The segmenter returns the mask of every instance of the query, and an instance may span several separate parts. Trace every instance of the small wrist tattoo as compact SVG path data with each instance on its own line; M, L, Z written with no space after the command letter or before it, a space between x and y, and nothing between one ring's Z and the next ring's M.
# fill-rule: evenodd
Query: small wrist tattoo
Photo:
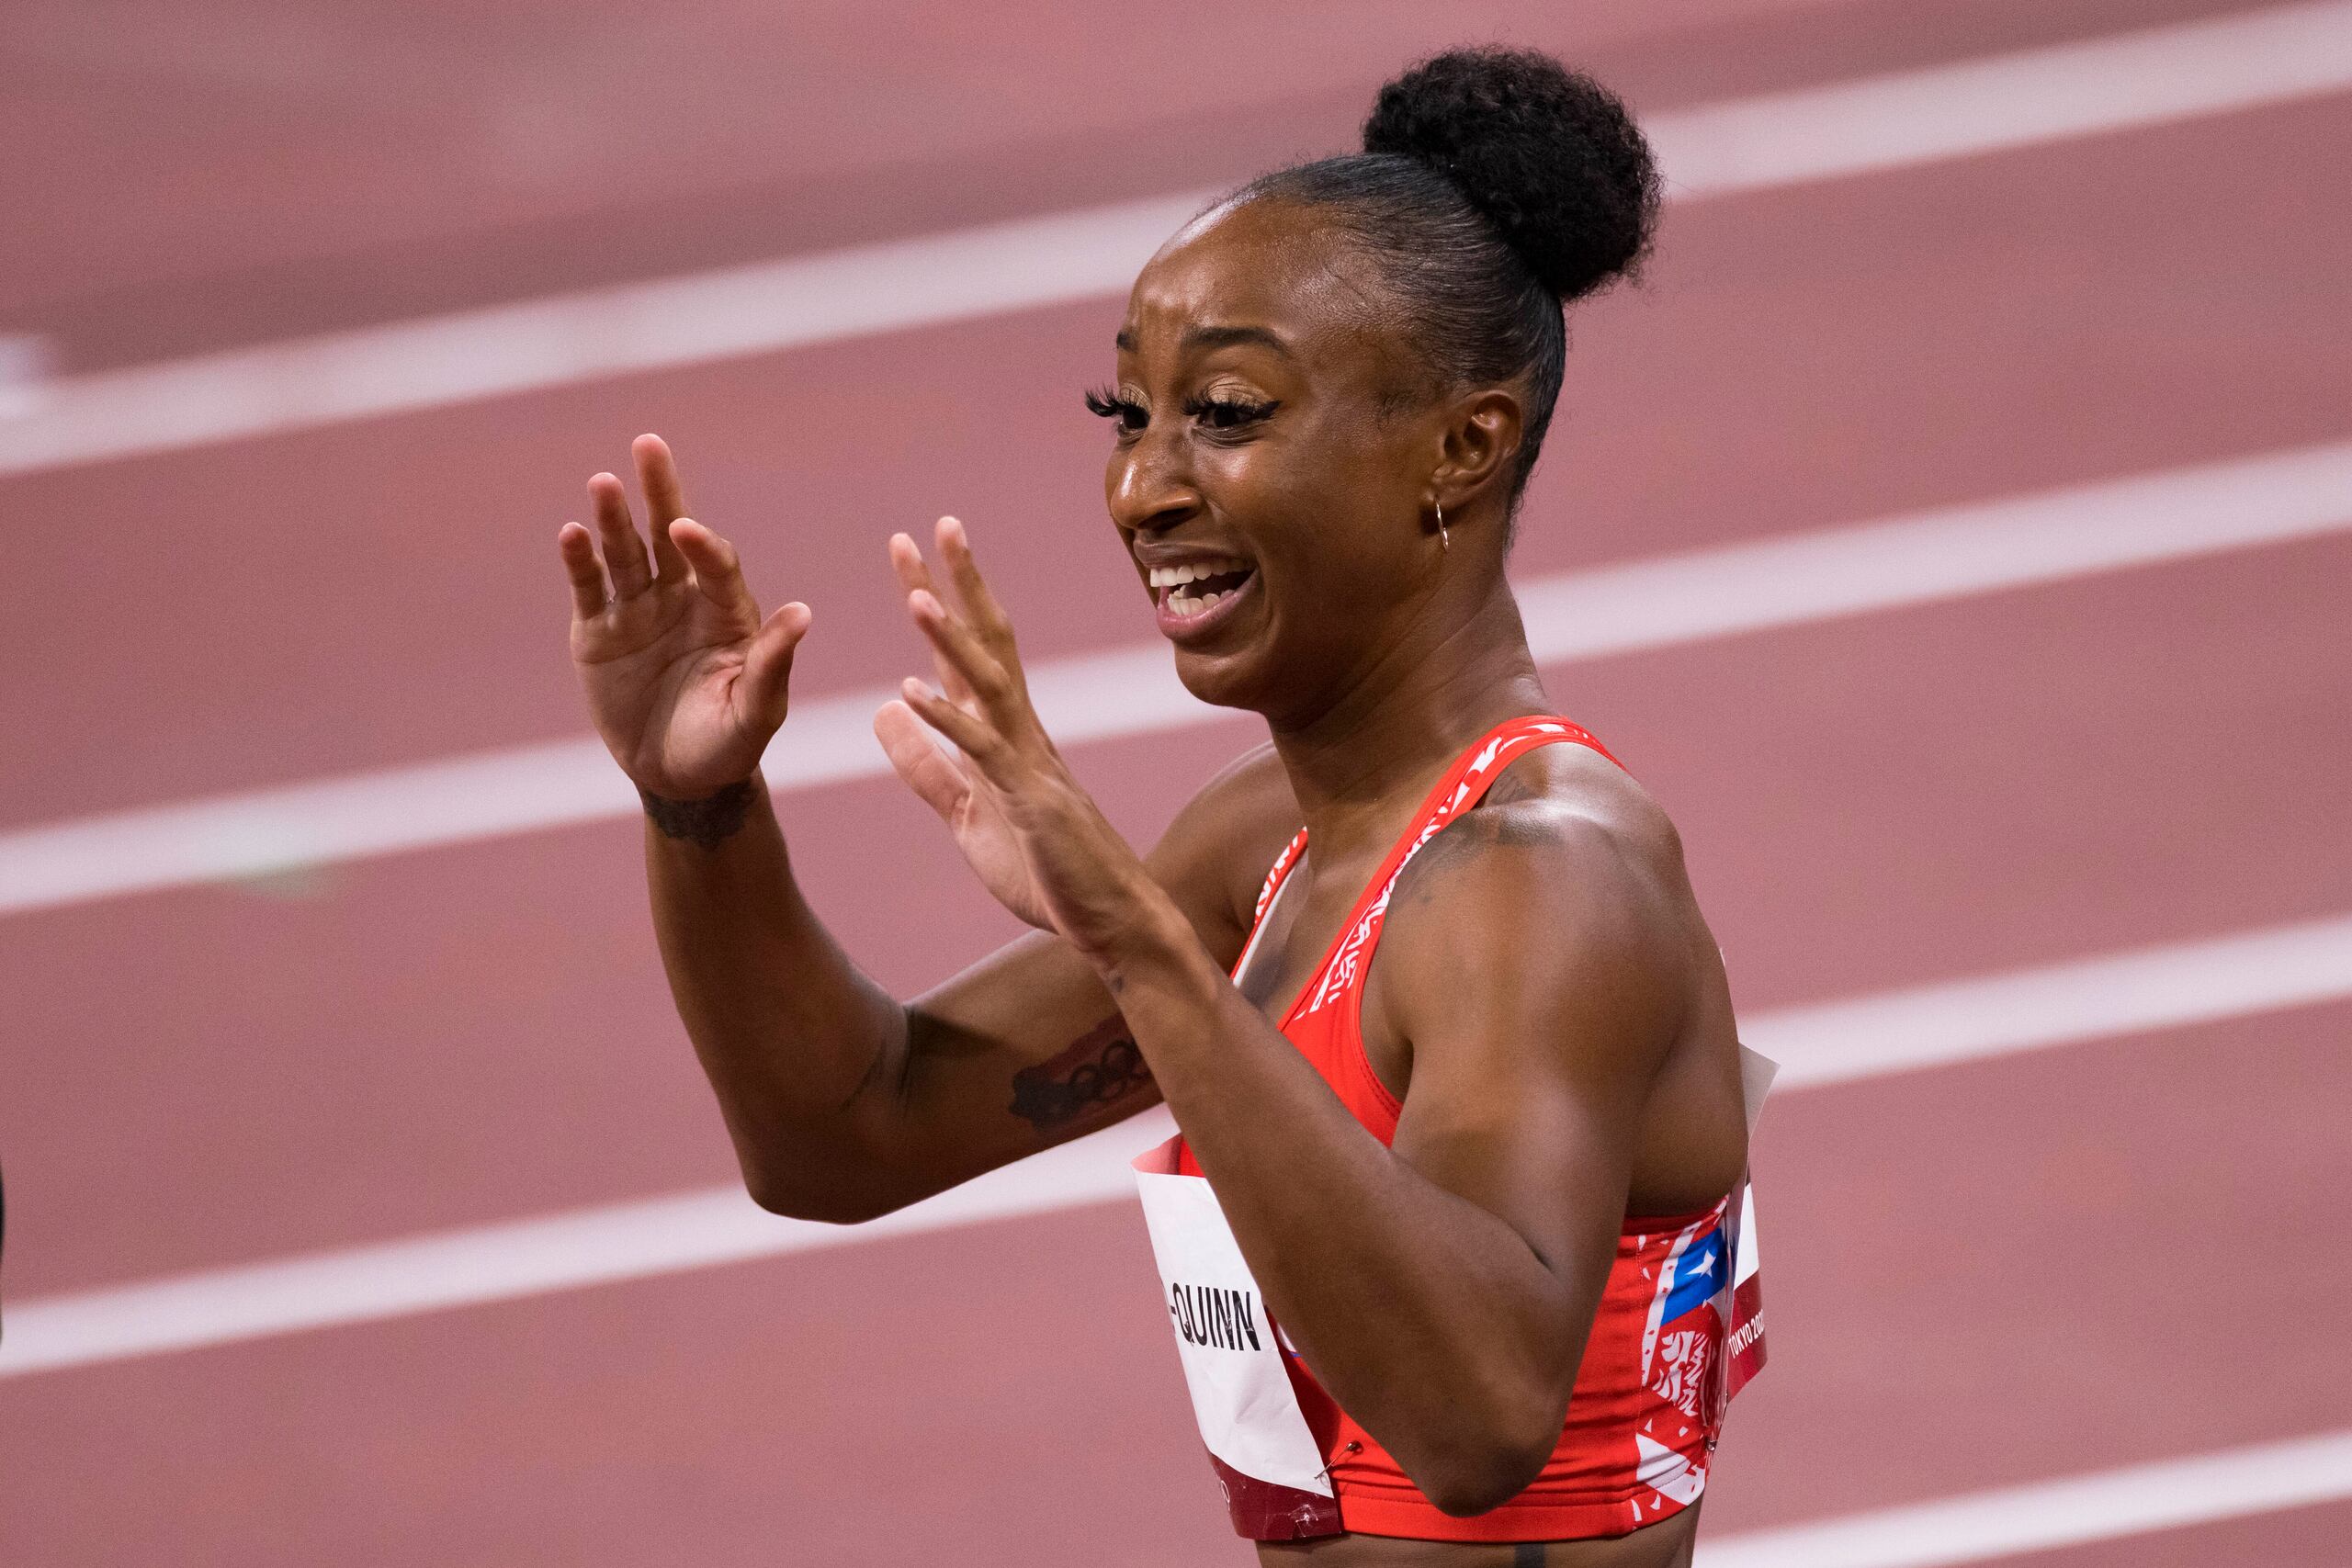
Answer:
M682 801L662 797L640 789L639 793L648 818L665 838L690 841L709 851L741 829L755 795L755 784L749 779L729 785L707 798Z

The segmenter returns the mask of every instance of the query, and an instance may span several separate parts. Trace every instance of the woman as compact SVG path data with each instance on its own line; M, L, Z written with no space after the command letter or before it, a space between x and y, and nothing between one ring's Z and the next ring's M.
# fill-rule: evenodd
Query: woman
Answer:
M801 898L757 763L786 716L787 671L811 615L793 603L763 618L724 540L687 519L670 453L650 435L635 450L651 525L650 555L612 475L591 480L596 526L560 533L575 603L571 644L600 731L645 798L651 901L678 1008L718 1096L751 1192L775 1213L847 1224L876 1216L1165 1100L1183 1135L1137 1167L1196 1412L1238 1526L1269 1562L1305 1552L1339 1563L1645 1564L1686 1562L1723 1393L1730 1227L1747 1156L1741 1066L1724 976L1665 816L1589 735L1550 714L1503 571L1513 517L1562 380L1564 305L1623 272L1645 250L1657 199L1648 149L1616 99L1541 55L1488 51L1442 55L1382 91L1363 153L1263 176L1186 225L1141 272L1117 339L1117 380L1087 400L1113 424L1108 506L1187 687L1204 700L1263 715L1271 739L1216 777L1139 859L1078 786L1028 705L1013 637L954 519L937 525L934 560L901 534L888 550L938 671L876 715L876 732L903 781L943 817L977 874L1037 932L906 1005L861 976Z

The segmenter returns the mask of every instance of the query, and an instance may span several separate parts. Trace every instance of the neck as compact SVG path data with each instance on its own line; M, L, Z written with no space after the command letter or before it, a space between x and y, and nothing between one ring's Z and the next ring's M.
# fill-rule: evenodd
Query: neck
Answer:
M1522 623L1507 585L1498 571L1484 597L1465 613L1427 617L1381 652L1330 700L1307 716L1268 719L1272 740L1289 778L1321 866L1345 865L1361 854L1384 854L1408 816L1458 755L1477 738L1510 717L1548 710L1549 703L1527 649Z

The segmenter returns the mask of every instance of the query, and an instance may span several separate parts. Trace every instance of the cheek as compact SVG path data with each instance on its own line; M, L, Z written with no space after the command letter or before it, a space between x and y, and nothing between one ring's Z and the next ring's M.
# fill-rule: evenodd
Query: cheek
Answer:
M1330 533L1395 507L1395 455L1373 439L1362 420L1328 417L1297 421L1243 446L1221 448L1203 444L1194 459L1206 482L1215 485L1236 515L1246 512L1288 532Z
M1408 482L1399 476L1396 455L1387 444L1363 439L1358 432L1341 430L1270 457L1258 480L1266 517L1277 525L1284 564L1329 592L1378 599L1396 589L1396 573L1410 566L1419 512Z
M1275 651L1283 661L1323 666L1368 636L1376 637L1400 595L1386 557L1350 506L1350 497L1324 492L1295 495L1281 526L1261 541L1260 558L1271 611Z

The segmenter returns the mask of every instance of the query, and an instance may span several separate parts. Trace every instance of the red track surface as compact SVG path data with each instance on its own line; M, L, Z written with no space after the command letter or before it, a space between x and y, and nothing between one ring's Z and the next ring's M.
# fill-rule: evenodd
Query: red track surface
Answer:
M60 1372L0 1384L0 1562L52 1564L866 1562L934 1550L964 1563L1237 1561L1187 1419L1134 1213L1115 1205L526 1301ZM0 700L31 744L0 756L0 828L578 731L551 539L585 476L644 427L674 436L701 515L741 538L760 584L817 604L802 689L831 692L911 668L879 540L943 509L968 517L1040 657L1148 635L1095 494L1101 439L1074 396L1106 363L1108 302L0 484L0 513L51 525L0 636ZM1580 316L1564 421L1526 521L1521 565L1536 572L2352 434L2352 217L2313 177L2352 161L2352 102L2341 98L1676 209L1647 287ZM1610 660L1565 671L1554 688L1675 810L1745 1009L1830 998L2351 908L2352 646L2343 633L2352 541L2335 538ZM305 888L188 890L13 918L0 950L0 1151L10 1174L11 1299L724 1181L732 1162L660 983L626 822L336 867ZM2352 1172L2345 1005L1815 1090L1774 1102L1758 1151L1775 1364L1740 1404L1707 1511L1710 1535L2343 1426L2352 1372L2246 1280L2250 1255L2292 1254L2297 1301L2345 1300L2352 1259L2328 1246ZM44 80L83 189L30 194L54 229L0 280L16 326L62 333L67 364L96 364L718 259L1200 183L1343 134L1372 81L1431 36L1425 7L1379 6L1338 52L1306 33L1233 74L1226 43L1175 12L1091 22L1048 73L1068 101L977 87L1040 73L1018 30L894 28L884 51L844 19L766 48L824 62L844 119L821 94L761 123L757 54L738 59L668 141L572 149L537 185L501 175L479 137L362 155L417 113L394 70L355 111L346 56L313 89L207 82L126 123L107 118L128 66ZM1702 4L1604 6L1589 54L1663 105L1984 52L2217 6ZM888 985L914 988L988 948L1006 929L921 810L882 781L792 796L804 874L848 945ZM2336 1506L2018 1560L2038 1564L2324 1562L2352 1512ZM1244 722L1084 749L1085 776L1138 838L1250 734ZM748 6L662 42L665 71L757 31ZM546 92L522 33L474 51L481 80ZM1144 62L1184 111L1127 123L1122 74ZM477 21L471 8L402 38L420 77ZM1494 6L1459 31L1570 40L1528 8ZM403 295L379 279L436 246L473 247ZM778 228L741 216L752 189L815 194ZM635 228L612 255L584 261L562 234ZM905 108L904 144L874 141L881 104ZM560 79L617 91L603 56ZM893 169L877 212L852 176Z

